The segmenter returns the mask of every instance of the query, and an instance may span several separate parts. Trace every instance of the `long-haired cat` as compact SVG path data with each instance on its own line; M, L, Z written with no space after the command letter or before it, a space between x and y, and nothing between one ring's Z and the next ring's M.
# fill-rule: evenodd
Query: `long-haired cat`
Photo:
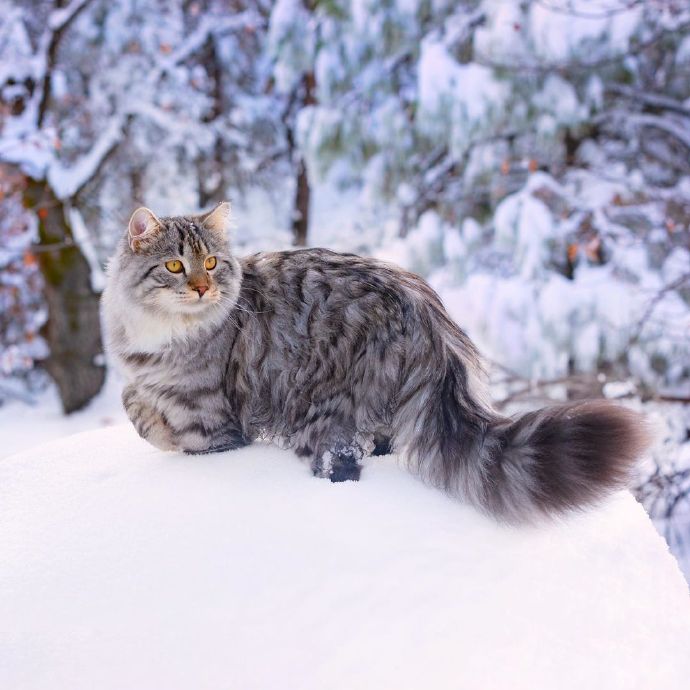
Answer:
M448 315L436 293L421 278L385 262L318 248L235 257L229 239L230 206L225 202L206 215L159 218L143 207L136 211L109 267L103 309L108 349L128 378L122 401L139 435L161 449L203 453L236 449L258 438L281 439L310 460L313 473L337 481L359 478L361 457L393 448L426 480L500 519L513 522L589 504L610 489L623 485L635 460L647 443L642 421L633 411L605 402L584 402L551 407L511 419L496 414L485 397L481 360L473 344Z

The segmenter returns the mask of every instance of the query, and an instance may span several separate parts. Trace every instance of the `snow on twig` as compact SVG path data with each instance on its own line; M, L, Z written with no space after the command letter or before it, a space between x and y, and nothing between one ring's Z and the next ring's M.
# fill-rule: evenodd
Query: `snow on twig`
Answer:
M49 30L55 33L63 30L76 16L80 12L93 0L74 0L65 7L53 10L50 15L47 23Z
M124 137L127 120L132 115L142 113L135 108L125 110L114 115L99 138L88 153L72 166L65 166L55 160L49 165L47 178L57 197L61 199L73 198L96 174L104 161L120 143ZM221 19L211 18L201 22L200 25L178 49L160 61L149 77L150 85L155 84L169 71L199 50L211 35L220 34L243 27L253 25L263 20L256 12L246 11L234 16ZM82 8L88 0L81 0L73 3L75 12Z
M620 84L612 84L605 87L606 91L618 95L626 97L652 107L665 109L690 118L690 108L688 108L681 102L664 95L653 93L649 93Z
M221 18L214 16L207 17L200 22L197 28L193 31L182 45L167 56L159 60L157 67L151 74L148 81L154 83L167 72L187 59L197 51L201 49L210 36L222 34L234 30L247 27L257 27L264 21L259 14L253 11L248 10L233 16Z
M628 123L642 127L651 127L664 132L673 137L687 148L690 149L690 130L684 128L670 119L648 114L634 114L628 116Z
M676 279L661 288L650 302L642 316L637 323L629 344L633 344L639 340L644 329L645 325L658 305L666 294L683 286L685 283L690 282L690 271L683 274Z
M114 116L106 127L104 131L88 153L79 160L74 166L66 167L55 160L49 168L47 178L50 185L57 197L64 200L73 197L96 173L105 159L114 149L122 139L127 118L125 114L121 113Z
M98 293L102 292L105 287L105 275L82 215L78 209L67 205L66 213L72 232L73 238L78 245L88 264L90 269L90 280L92 289Z

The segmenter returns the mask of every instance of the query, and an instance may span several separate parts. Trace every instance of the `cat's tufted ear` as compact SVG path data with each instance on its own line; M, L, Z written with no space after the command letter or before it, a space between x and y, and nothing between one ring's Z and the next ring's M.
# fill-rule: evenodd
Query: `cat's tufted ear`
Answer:
M142 244L153 237L163 226L161 222L152 211L145 207L139 207L130 218L128 231L130 248L134 251L138 251Z
M206 228L227 237L231 227L231 204L226 201L220 203L211 211L200 218L201 224Z

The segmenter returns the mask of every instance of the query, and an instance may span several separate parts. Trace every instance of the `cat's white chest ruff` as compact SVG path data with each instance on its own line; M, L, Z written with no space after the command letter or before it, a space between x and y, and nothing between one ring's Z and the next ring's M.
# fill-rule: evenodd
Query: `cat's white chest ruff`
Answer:
M128 349L136 352L151 353L156 353L171 343L175 338L183 336L183 330L167 319L149 318L142 318L138 315L132 314L127 322L123 322Z

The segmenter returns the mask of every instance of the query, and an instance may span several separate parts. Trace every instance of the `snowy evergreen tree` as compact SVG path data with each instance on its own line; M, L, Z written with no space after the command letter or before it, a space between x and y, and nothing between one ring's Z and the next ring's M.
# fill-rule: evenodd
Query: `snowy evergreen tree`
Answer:
M286 223L298 245L309 241L311 211L320 194L334 185L357 197L348 227L374 227L348 243L372 252L381 244L442 287L468 291L476 308L458 317L483 337L493 354L524 377L550 378L595 371L635 377L643 393L685 394L688 302L689 117L690 10L679 0L644 3L613 0L504 3L491 0L357 0L247 0L164 3L154 0L13 3L3 0L0 159L26 176L19 195L34 212L37 242L54 242L57 258L70 251L81 268L80 290L92 312L81 327L97 334L95 305L104 263L134 204L141 203L176 214L265 187L289 199ZM99 387L103 372L92 364L101 342L86 338L80 362L94 374L73 408ZM48 298L52 283L44 281L48 307L48 348L54 361L61 346L49 336L64 310ZM390 219L403 241L390 246ZM51 253L36 253L45 276ZM607 284L602 298L595 285Z
M690 91L687 63L690 11L681 3L451 2L319 3L315 63L316 103L299 114L300 139L312 178L335 177L341 184L360 187L362 206L384 206L397 217L400 235L414 234L404 243L411 267L427 274L443 264L442 285L467 284L467 298L479 314L470 331L483 333L495 355L526 377L550 378L600 370L620 376L634 376L645 391L675 393L689 381L688 318L688 192L690 184L687 156L690 121L684 99ZM303 44L295 37L293 47L284 51L288 65L300 66ZM478 302L475 284L485 281L485 301Z

